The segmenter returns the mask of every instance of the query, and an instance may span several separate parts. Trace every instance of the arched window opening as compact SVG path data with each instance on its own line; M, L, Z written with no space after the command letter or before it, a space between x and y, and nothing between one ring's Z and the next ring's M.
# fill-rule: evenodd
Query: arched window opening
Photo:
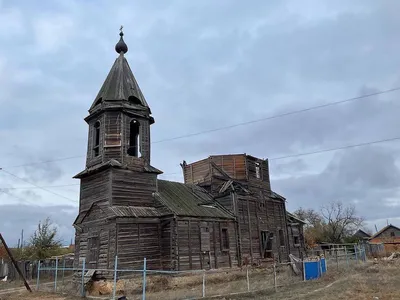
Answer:
M94 156L97 157L99 155L100 151L100 123L101 122L97 121L94 126L94 144L93 148L94 152Z
M130 138L128 151L128 155L131 156L138 157L139 155L139 137L140 123L136 120L132 120L130 123Z
M95 102L95 106L96 106L102 103L102 97L101 97Z
M142 105L141 101L136 97L134 96L130 96L129 95L128 100L131 104L139 105Z

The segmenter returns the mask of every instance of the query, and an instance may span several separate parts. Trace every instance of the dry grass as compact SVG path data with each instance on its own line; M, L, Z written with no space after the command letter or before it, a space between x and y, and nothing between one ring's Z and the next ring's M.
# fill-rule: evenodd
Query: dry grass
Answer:
M340 266L339 271L332 266L322 279L304 283L290 275L282 268L278 276L278 284L286 284L279 288L276 294L273 288L273 280L270 270L254 270L250 272L251 290L265 289L256 293L226 296L213 299L248 299L293 300L297 299L312 300L342 300L346 299L359 300L370 299L389 300L400 299L400 260L390 261L380 260L377 264L369 263L350 266ZM202 273L183 277L175 277L160 275L149 275L148 279L147 299L161 299L165 300L201 297L202 287ZM207 275L206 282L206 296L247 291L246 270L237 271L221 272ZM74 300L82 298L68 297L43 293L37 293L29 294L25 292L21 292L8 296L0 295L0 300L20 300L35 299ZM141 292L141 282L138 278L121 281L119 289L125 293L129 299L137 299Z

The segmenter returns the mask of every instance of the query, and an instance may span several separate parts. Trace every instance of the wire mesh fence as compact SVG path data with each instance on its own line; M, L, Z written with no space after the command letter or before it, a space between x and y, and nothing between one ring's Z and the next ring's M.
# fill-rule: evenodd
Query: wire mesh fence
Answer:
M351 250L343 248L320 256L311 256L302 260L298 259L285 263L271 262L262 266L244 266L240 268L207 270L180 271L150 270L146 268L146 259L143 260L143 269L122 269L118 267L118 257L115 257L115 269L95 270L87 268L84 260L81 268L73 268L72 263L58 258L44 262L36 262L36 275L29 280L31 285L36 286L36 290L59 293L72 293L78 291L81 296L91 295L108 299L117 299L123 295L130 299L193 299L221 295L228 295L260 291L278 292L282 288L304 283L308 279L316 279L331 271L341 271L348 270L366 261L365 251L361 247ZM317 276L308 276L309 267L313 262L317 262ZM100 280L89 280L95 271L99 272L105 277Z

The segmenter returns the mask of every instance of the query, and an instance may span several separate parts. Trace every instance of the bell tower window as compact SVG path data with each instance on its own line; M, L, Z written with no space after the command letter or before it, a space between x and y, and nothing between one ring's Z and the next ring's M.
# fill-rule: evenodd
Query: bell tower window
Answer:
M93 147L94 155L96 158L99 154L100 146L100 123L101 122L97 121L94 126L94 145Z
M130 123L130 136L128 152L127 154L130 156L138 157L139 155L139 135L140 123L136 120L132 120Z

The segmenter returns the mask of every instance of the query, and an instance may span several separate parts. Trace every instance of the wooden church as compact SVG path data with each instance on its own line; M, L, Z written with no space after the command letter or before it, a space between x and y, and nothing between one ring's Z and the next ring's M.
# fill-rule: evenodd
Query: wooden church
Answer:
M241 266L246 257L253 262L273 258L286 261L290 253L300 253L304 245L301 220L293 222L293 218L288 218L283 197L271 191L269 176L268 161L243 154L213 156L192 164L183 163L184 183L161 180L156 177L163 172L151 165L150 128L155 121L150 108L130 68L125 56L128 50L121 30L120 39L115 48L118 55L104 83L89 110L89 114L85 119L89 127L87 156L85 170L73 177L80 179L80 192L79 213L73 224L75 228L75 268L81 268L84 260L88 269L110 269L114 267L115 256L118 255L118 268L141 269L146 256L148 269L181 270L221 268ZM288 228L299 225L295 233Z

